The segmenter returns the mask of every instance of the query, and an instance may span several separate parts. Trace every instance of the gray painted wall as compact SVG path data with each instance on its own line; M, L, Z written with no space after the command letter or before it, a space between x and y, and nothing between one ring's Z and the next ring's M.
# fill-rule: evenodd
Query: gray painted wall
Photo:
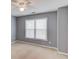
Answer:
M58 50L62 52L66 52L67 54L68 50L68 7L61 7L63 8L59 8L57 12L57 42L58 44L57 43Z
M11 42L15 41L16 37L16 18L13 16L11 16Z
M16 26L17 29L16 34L16 38L17 40L21 40L29 42L38 43L38 44L47 45L53 47L57 47L59 51L68 53L68 7L62 7L58 9L56 13L56 11L54 12L45 13L41 14L33 15L18 17L16 19L16 24L17 28ZM42 18L43 18L46 17L48 18L48 20L47 24L48 22L47 27L47 37L48 41L37 40L33 39L35 40L31 39L25 38L25 20L35 19ZM52 43L49 43L50 42Z
M17 27L17 32L16 36L17 40L24 40L24 41L36 43L50 46L55 47L57 47L57 12L55 11L56 12L52 12L41 14L33 15L27 16L17 17L16 24L17 24L16 27L17 25L16 29ZM33 39L35 40L31 39L25 38L25 20L26 20L30 19L28 20L33 19L43 18L46 17L48 18L47 24L48 22L47 27L47 33L48 41L37 40ZM51 44L48 43L51 42Z

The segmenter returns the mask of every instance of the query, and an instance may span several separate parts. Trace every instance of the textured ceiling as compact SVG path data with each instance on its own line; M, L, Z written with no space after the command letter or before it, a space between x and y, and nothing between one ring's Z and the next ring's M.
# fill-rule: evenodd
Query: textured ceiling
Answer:
M31 0L32 2L32 6L29 6L25 11L21 12L20 12L18 8L13 5L11 5L11 10L12 14L11 12L12 16L21 16L34 14L31 12L35 12L35 14L40 13L48 12L57 10L59 7L66 6L68 5L68 1L66 0Z

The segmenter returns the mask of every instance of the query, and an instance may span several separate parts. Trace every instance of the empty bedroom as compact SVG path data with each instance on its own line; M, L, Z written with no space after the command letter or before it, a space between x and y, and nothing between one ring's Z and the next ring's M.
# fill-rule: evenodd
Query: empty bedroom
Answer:
M66 0L11 0L11 59L68 59L68 1Z

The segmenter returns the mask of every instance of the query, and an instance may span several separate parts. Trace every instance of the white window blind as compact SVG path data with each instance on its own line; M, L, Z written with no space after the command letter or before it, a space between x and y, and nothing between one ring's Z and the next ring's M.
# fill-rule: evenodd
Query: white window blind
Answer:
M27 38L31 38L43 40L47 40L47 18L43 18L41 19L30 20L26 20L25 27L26 25L25 29L26 29L25 37Z
M36 22L36 38L38 39L47 40L47 19L46 18L44 19L37 19Z
M25 33L25 37L28 38L34 38L34 20L26 20L25 25L25 31L26 29Z

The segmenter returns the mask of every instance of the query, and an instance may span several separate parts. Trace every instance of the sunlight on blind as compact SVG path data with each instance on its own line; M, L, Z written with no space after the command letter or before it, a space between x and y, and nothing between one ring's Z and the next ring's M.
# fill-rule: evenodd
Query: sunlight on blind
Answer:
M36 38L39 39L43 40L47 40L47 19L45 18L43 19L37 19L36 22Z
M26 20L25 25L25 37L28 38L38 39L42 40L46 40L47 42L47 18L41 18L43 19L30 20Z
M25 37L28 38L34 38L34 20L26 20L25 27L25 31L26 29L25 33Z

